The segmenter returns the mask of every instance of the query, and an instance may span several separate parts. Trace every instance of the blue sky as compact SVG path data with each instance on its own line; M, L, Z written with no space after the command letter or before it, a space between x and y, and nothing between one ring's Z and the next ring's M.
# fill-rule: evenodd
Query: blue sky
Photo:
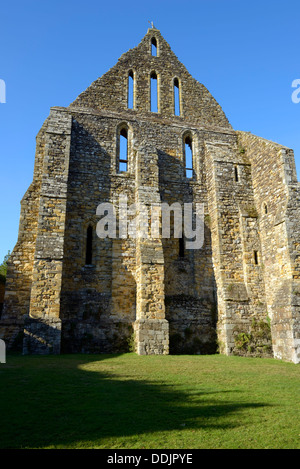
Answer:
M67 106L97 78L115 64L122 53L136 46L147 32L149 19L159 29L179 59L196 79L205 85L220 104L235 129L248 131L294 149L298 176L300 175L300 105L292 102L292 81L300 78L299 46L300 42L300 0L273 1L209 0L165 0L144 2L134 0L127 2L117 0L109 2L90 0L81 1L73 0L13 1L1 3L0 50L0 78L6 82L6 104L0 103L0 221L0 263L8 250L12 250L17 239L20 209L20 201L32 180L35 149L35 137L48 114L51 106Z

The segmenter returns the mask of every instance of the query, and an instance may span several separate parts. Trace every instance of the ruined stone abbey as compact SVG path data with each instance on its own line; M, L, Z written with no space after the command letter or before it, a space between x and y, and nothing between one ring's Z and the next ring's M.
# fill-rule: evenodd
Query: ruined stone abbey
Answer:
M115 66L93 83L67 108L53 107L37 136L33 181L22 199L18 240L9 261L4 302L0 322L0 338L4 339L8 349L19 348L25 353L112 353L134 350L139 354L198 354L217 353L275 357L296 363L300 361L300 189L297 179L293 151L283 146L232 128L222 109L204 86L194 79L176 57L159 31L152 26L137 47L123 54ZM174 222L170 212L171 237L99 237L97 208L100 203L113 203L118 211L119 194L126 195L129 204L143 204L149 208L162 204L204 204L204 242L200 249L187 249L187 233L182 237L174 236Z

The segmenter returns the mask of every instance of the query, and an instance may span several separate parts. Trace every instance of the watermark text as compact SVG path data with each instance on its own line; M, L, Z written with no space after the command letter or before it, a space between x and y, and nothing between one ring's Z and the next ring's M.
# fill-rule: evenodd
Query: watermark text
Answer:
M183 203L175 202L171 205L164 203L155 203L147 205L140 203L136 203L128 205L127 194L120 194L118 204L107 202L99 204L97 208L96 215L101 217L96 227L96 233L99 238L114 238L127 239L125 238L142 239L173 238L180 238L185 237L186 249L201 249L204 242L204 203Z
M6 363L6 347L5 343L1 338L0 340L0 363Z
M0 79L0 103L6 103L6 85L4 80L2 79Z
M292 83L292 88L297 88L293 91L292 96L292 102L296 104L300 103L300 79L295 79Z

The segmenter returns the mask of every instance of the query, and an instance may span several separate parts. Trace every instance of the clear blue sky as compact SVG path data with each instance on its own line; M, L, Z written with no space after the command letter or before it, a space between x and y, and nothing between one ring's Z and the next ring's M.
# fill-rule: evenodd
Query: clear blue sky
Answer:
M52 106L67 106L96 79L116 63L121 54L136 46L147 32L149 19L159 29L179 59L196 79L205 85L220 104L236 130L244 130L285 145L294 149L298 174L300 176L300 105L292 102L292 81L300 78L299 46L300 42L300 0L250 0L166 0L136 1L69 0L17 1L1 3L0 50L0 79L5 80L7 89L6 104L0 104L0 218L1 222L0 263L8 250L12 250L17 239L20 209L20 201L32 180L35 149L35 137Z

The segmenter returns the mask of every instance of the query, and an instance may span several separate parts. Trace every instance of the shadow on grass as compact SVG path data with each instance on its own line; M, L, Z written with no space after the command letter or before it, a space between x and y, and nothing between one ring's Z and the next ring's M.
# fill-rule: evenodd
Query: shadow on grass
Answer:
M63 447L76 446L78 441L82 447L87 442L90 447L100 445L103 439L116 439L141 434L151 434L156 432L179 431L190 429L224 429L233 427L235 419L226 417L234 417L240 410L265 406L266 404L233 402L227 399L222 401L213 395L223 393L221 390L202 392L196 387L191 392L174 389L172 385L132 379L109 372L98 372L95 363L109 359L113 368L113 356L80 356L39 357L13 357L5 368L0 368L0 411L1 415L0 448L10 448L58 446ZM87 365L92 367L88 370L79 369ZM237 419L236 424L241 425Z

